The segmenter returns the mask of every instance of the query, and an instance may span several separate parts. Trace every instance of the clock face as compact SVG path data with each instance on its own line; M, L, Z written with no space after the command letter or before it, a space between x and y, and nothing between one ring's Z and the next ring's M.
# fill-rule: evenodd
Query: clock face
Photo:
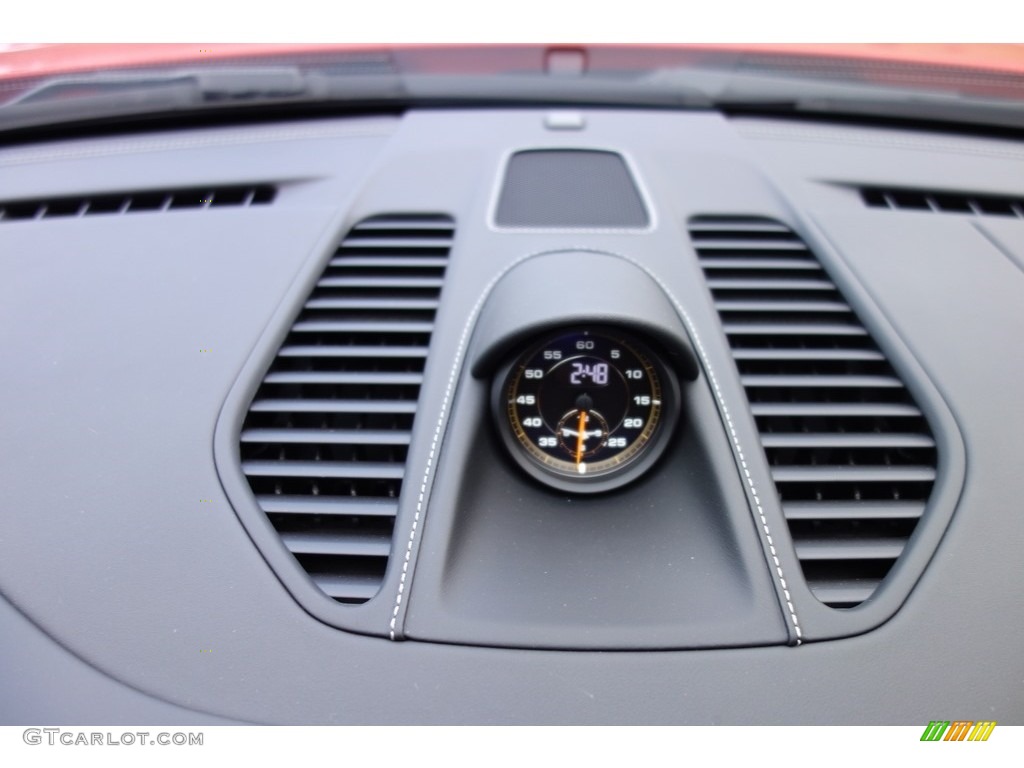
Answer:
M642 342L615 330L578 328L555 332L535 342L513 362L498 384L496 414L503 437L515 460L533 476L559 489L586 492L612 489L635 478L656 460L665 445L664 432L670 431L678 411L675 381L671 373Z

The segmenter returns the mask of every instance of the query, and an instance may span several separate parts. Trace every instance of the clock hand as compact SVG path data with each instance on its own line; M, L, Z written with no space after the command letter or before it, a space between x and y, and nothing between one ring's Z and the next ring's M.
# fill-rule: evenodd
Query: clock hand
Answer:
M587 418L587 412L581 409L578 429L576 455L575 459L577 466L580 464L582 458L585 436L584 432Z

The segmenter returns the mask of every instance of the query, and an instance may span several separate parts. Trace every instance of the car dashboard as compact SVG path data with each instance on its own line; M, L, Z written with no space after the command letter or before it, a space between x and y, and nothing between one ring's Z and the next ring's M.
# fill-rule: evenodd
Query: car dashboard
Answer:
M855 122L726 115L714 110L515 108L449 109L189 128L27 143L0 149L0 325L3 337L0 574L4 722L343 724L477 723L914 724L939 717L1016 721L1023 715L1020 578L1024 357L1014 352L1024 331L1024 145L1014 139Z

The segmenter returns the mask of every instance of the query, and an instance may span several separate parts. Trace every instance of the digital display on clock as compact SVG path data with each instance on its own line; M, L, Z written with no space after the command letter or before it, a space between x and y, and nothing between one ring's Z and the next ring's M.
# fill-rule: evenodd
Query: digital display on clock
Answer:
M609 364L602 362L596 362L588 364L587 362L573 361L569 379L570 384L578 386L595 385L600 386L604 386L608 384L609 374Z

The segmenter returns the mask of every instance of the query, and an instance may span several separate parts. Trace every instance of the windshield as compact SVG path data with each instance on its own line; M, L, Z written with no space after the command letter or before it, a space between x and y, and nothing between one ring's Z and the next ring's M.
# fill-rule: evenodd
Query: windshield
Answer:
M4 100L10 100L23 90L55 76L107 72L154 72L175 68L216 68L276 64L344 74L538 74L636 77L660 70L678 68L704 68L741 74L786 75L848 83L891 85L956 92L979 96L1020 97L1024 92L1024 44L797 44L599 45L414 45L392 46L365 44L162 44L15 44L0 46L0 81L4 81Z
M39 128L138 128L137 120L281 119L424 107L578 106L710 110L728 113L850 119L873 118L1001 130L1024 130L1024 45L767 45L464 45L79 44L73 45L9 45L0 51L0 135L10 140L39 140Z

